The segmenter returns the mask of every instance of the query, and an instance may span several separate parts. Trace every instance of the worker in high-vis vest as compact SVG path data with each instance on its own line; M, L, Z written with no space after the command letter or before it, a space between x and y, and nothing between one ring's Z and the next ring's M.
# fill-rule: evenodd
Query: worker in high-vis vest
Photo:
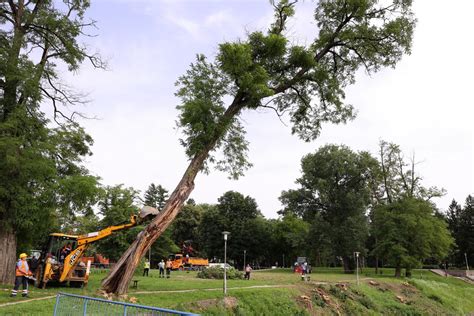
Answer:
M143 276L146 276L144 275L148 276L150 268L150 263L146 258L145 260L144 267Z
M32 275L27 262L26 260L27 256L27 254L23 253L18 257L20 258L16 265L15 274L16 272L15 284L10 296L12 297L16 297L20 285L22 285L23 289L22 296L27 298L28 294L28 281L27 277Z

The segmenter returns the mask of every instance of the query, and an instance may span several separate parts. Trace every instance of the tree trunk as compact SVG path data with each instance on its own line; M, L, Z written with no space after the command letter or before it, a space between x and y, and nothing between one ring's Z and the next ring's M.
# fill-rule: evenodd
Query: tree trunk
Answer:
M395 277L401 277L401 266L399 265L397 265L395 269Z
M375 274L377 275L379 272L379 262L378 255L376 255L375 260Z
M406 268L405 275L407 278L413 277L412 276L412 272L411 268Z
M16 236L14 232L6 230L2 228L0 231L0 284L13 284L15 277L16 248Z
M350 257L345 256L344 255L343 260L344 273L354 273L355 269L354 265Z
M166 229L172 222L191 193L194 188L194 180L197 174L202 168L209 153L215 146L219 139L224 136L230 123L243 107L243 96L238 93L234 100L221 118L218 129L213 138L205 149L195 155L184 174L181 180L169 198L160 214L155 217L150 224L147 225L143 231L138 234L136 239L122 256L102 283L102 287L105 292L117 295L122 295L127 293L130 282L141 258L155 241Z

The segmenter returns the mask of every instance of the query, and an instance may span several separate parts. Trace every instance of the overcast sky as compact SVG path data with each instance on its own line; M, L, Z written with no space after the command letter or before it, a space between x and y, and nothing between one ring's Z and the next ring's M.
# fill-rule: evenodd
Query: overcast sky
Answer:
M404 57L395 69L387 69L369 77L361 71L356 84L347 89L347 101L358 109L357 119L345 125L325 125L319 139L306 144L290 133L290 126L282 124L272 111L245 112L243 118L250 146L250 159L254 166L238 181L228 180L225 174L215 171L209 175L199 174L192 197L199 203L214 203L225 191L234 190L255 198L265 217L277 217L277 211L282 208L278 198L283 190L296 188L295 181L300 175L300 159L305 155L328 143L345 144L355 150L367 150L376 155L380 139L399 144L407 155L416 154L418 173L423 176L425 186L437 185L446 189L448 195L436 201L439 209L446 209L453 198L463 202L467 195L474 193L474 140L472 91L474 70L471 14L474 10L474 2L466 0L437 1L417 0L413 7L418 20L412 54ZM87 166L107 185L123 184L144 191L150 183L160 184L172 192L188 164L183 149L178 142L180 135L175 126L179 101L174 95L176 79L185 72L197 52L214 57L219 43L245 37L245 32L267 29L273 14L268 1L168 0L94 0L88 16L98 21L98 36L87 41L92 49L97 49L109 62L109 71L94 70L86 66L74 75L64 74L70 84L87 93L91 102L81 111L100 119L81 122L96 141L93 147L94 155L87 160ZM304 1L296 7L297 13L287 33L293 40L303 44L309 43L317 31L312 15L313 1Z

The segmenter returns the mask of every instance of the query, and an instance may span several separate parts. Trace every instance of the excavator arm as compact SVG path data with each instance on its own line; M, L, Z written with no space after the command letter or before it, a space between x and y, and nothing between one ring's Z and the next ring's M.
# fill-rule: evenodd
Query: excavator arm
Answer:
M78 263L80 259L91 243L93 243L106 237L110 235L114 232L126 229L133 227L137 225L137 215L132 215L130 218L130 222L125 224L110 226L99 231L90 233L83 235L77 236L77 248L73 249L69 255L65 258L63 270L60 277L59 281L63 282L71 277L72 272Z

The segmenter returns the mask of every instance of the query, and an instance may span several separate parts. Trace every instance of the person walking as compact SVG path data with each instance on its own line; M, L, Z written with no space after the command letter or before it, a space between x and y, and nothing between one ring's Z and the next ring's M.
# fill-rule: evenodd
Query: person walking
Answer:
M15 280L15 284L10 296L12 297L16 297L20 286L21 284L23 289L22 296L23 297L28 297L28 281L27 277L32 275L31 270L30 272L29 267L27 261L26 262L27 255L26 253L22 253L19 257L20 258L16 265L15 274L16 275Z
M250 274L252 270L252 269L248 263L245 269L245 279L250 280Z
M146 260L145 258L144 268L143 275L144 277L146 273L146 276L148 276L150 268L150 263L147 258Z
M159 268L159 277L161 278L165 278L165 272L164 274L165 268L165 263L163 259L159 262L158 266Z
M170 259L168 259L166 263L166 270L167 278L170 278L170 274L172 266L172 263Z

